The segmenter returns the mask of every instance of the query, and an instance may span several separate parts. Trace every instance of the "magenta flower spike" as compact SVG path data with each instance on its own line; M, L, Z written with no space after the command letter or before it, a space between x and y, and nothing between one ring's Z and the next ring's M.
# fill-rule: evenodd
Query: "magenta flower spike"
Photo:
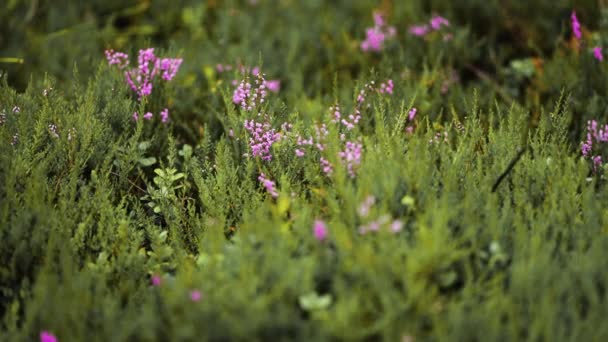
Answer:
M324 221L320 220L316 220L314 223L313 230L314 237L319 241L324 241L327 237L328 233L326 225Z
M58 340L56 336L51 333L47 331L42 331L40 334L40 342L58 342Z
M571 14L571 22L572 30L573 34L577 40L581 40L582 38L581 26L576 15L576 12L573 10Z

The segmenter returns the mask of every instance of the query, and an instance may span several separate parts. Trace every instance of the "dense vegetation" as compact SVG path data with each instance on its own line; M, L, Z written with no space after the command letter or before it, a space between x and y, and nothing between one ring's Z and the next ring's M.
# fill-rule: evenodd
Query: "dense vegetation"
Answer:
M606 188L608 125L608 78L603 46L608 46L608 12L601 1L448 0L390 1L314 0L46 1L7 0L0 7L0 341L174 341L227 340L550 341L596 341L608 339L608 272L608 195Z

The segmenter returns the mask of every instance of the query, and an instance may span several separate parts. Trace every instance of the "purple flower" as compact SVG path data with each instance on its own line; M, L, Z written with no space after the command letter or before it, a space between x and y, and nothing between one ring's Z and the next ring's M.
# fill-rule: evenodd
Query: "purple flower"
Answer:
M267 178L266 177L264 173L261 173L258 179L263 185L268 193L274 198L278 198L278 193L275 187L275 182Z
M164 123L168 122L169 118L169 112L167 108L164 108L160 113L161 118L161 122Z
M326 159L322 157L320 159L320 163L322 170L326 175L330 175L333 171L333 168L331 163Z
M382 50L382 45L385 39L385 34L377 28L375 27L373 28L368 28L366 31L366 38L361 44L361 49L366 52L369 51L373 51L378 52Z
M158 275L153 275L151 278L151 284L156 287L160 286L162 282L162 278Z
M121 69L125 68L129 63L129 57L127 54L120 52L114 52L116 51L109 49L111 50L105 50L106 59L108 60L109 65L116 65Z
M362 145L356 142L352 142L348 141L350 142L346 142L344 151L339 152L339 156L344 164L346 165L349 174L351 178L355 178L355 168L360 164L361 160Z
M132 116L133 120L136 121L139 119L138 113L136 112L134 112Z
M573 10L571 14L571 22L572 30L574 35L577 40L581 40L582 36L581 27L580 23L577 18L576 14L577 13Z
M160 72L162 80L169 81L174 78L183 60L179 58L165 58L161 59L155 56L154 52L154 48L140 50L138 56L138 67L124 71L126 82L133 91L137 93L140 101L143 97L148 96L152 93L154 79ZM106 49L105 54L110 65L117 65L119 69L124 69L129 65L128 55L124 53Z
M268 121L261 123L257 122L253 120L245 120L244 127L249 132L250 136L249 142L253 157L262 157L262 160L268 161L272 160L271 148L273 144L281 139L281 134L271 127L271 125Z
M394 220L392 223L390 228L392 233L397 233L401 231L403 227L403 222L399 220Z
M58 340L56 336L51 333L47 331L42 331L40 334L40 342L58 342Z
M424 36L429 32L429 28L428 25L413 25L415 26L411 26L409 29L410 34L420 37Z
M144 114L143 117L143 118L147 120L151 120L153 116L154 115L150 112L148 112Z
M409 111L408 116L408 120L410 121L414 120L415 117L417 113L417 108L413 108Z
M179 58L163 58L160 62L160 68L163 72L162 73L162 78L167 81L168 81L172 80L175 76L181 65L183 61L183 59Z
M327 237L328 233L326 225L324 221L320 220L316 220L314 223L313 230L314 237L319 241L324 241Z
M281 90L280 89L281 84L279 80L267 80L266 83L266 88L272 92L277 93Z
M374 27L367 28L366 33L366 39L360 43L360 47L362 51L366 52L370 51L377 52L381 51L385 40L396 35L396 29L391 26L386 26L383 16L379 13L374 13Z
M603 61L602 47L594 47L593 50L594 57L599 61Z
M197 290L192 290L190 293L190 297L191 301L196 302L200 301L202 297L201 292Z
M374 20L374 24L379 27L384 26L385 23L382 14L376 12L376 13L373 14Z
M437 30L441 29L442 26L449 26L449 21L441 16L436 15L432 17L430 23L431 27L433 30Z

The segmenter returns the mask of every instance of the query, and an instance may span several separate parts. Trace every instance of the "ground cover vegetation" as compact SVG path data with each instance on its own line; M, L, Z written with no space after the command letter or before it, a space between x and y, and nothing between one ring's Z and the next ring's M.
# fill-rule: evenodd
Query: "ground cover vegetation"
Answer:
M272 341L276 340L449 341L598 341L607 339L608 217L606 184L608 128L607 68L608 12L603 1L522 1L478 0L456 1L247 0L169 1L6 1L0 4L0 333L1 341Z

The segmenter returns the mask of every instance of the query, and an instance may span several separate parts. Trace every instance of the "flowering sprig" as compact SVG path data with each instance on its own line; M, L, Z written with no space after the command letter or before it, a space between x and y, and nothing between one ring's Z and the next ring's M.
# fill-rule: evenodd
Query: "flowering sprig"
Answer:
M255 109L260 107L264 102L267 95L266 83L263 74L258 73L254 82L252 84L249 80L249 76L241 81L233 93L232 101L246 111L252 111Z
M577 44L578 49L584 42L582 33L581 24L577 17L575 10L571 12L570 18L572 34ZM593 56L598 62L602 62L604 58L602 53L603 48L600 46L596 46L591 49Z
M587 124L587 131L586 140L582 142L581 151L583 158L591 160L592 162L594 172L598 172L603 167L604 163L602 157L602 146L606 146L608 142L608 123L603 126L599 126L596 120L590 120Z
M266 177L267 176L263 173L262 172L258 178L258 179L262 184L265 188L268 193L274 198L278 198L278 191L277 193L275 182Z
M397 219L391 220L390 215L383 215L376 219L369 220L370 214L372 209L376 202L376 198L370 195L366 197L359 207L358 212L360 219L367 222L359 227L359 232L362 236L368 233L374 233L378 232L384 228L394 234L399 233L402 229L404 225L402 221Z
M347 134L352 135L355 128L359 123L362 117L362 112L367 104L367 99L370 94L378 94L386 96L392 95L394 91L394 82L390 79L377 85L375 81L365 84L357 95L355 106L352 112L348 115L344 114L339 104L336 104L329 107L329 118L330 122L338 126L338 129L343 128L345 131L340 132L340 140L344 145L337 156L341 163L345 166L350 177L353 178L356 176L356 170L361 162L363 146L358 139L351 140L347 139ZM329 131L325 123L314 125L315 133L313 136L304 137L299 134L295 135L297 148L294 150L296 157L300 158L306 155L306 150L310 148L318 150L322 156L319 159L321 170L328 176L332 174L334 167L325 154L326 148L326 141Z
M141 101L146 97L152 94L154 80L158 76L165 81L171 81L176 75L183 61L181 58L159 58L154 53L154 48L141 49L138 54L138 64L137 68L127 69L129 65L129 58L128 54L111 50L106 50L105 55L109 65L116 65L119 69L124 70L125 79L130 88L138 95L138 100ZM166 124L169 120L169 110L166 108L160 112L161 122ZM142 118L146 120L150 120L154 117L152 112L146 112ZM131 117L136 121L140 118L136 111Z
M374 52L379 52L383 50L385 40L392 38L396 35L396 30L394 26L387 26L382 15L379 13L374 13L374 26L366 29L366 36L365 40L361 42L360 47L362 51L367 52L371 51Z
M154 48L141 49L138 54L138 67L129 70L125 70L125 77L127 83L133 91L137 93L140 102L143 97L151 95L153 87L153 82L156 76L160 74L162 79L166 81L170 81L174 78L180 67L183 61L181 58L160 58L155 55ZM128 54L121 52L117 52L111 49L104 52L108 61L109 65L117 65L119 69L126 69L129 64L129 58Z
M572 32L576 40L581 41L582 37L581 25L576 15L576 12L573 10L571 14L571 24Z
M440 31L444 26L449 28L450 24L449 21L443 17L438 15L434 15L430 20L429 23L413 25L409 27L409 33L415 36L423 37L432 32L436 31Z

